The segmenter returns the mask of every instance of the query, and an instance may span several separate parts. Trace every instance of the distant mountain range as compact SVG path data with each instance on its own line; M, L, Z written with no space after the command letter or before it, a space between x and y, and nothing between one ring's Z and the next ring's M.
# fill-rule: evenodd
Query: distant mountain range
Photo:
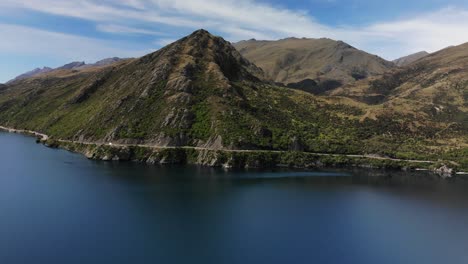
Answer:
M7 82L8 83L10 83L19 80L28 78L39 75L40 74L49 72L53 70L53 69L48 67L44 67L42 68L37 68L35 69L22 74Z
M365 155L409 159L449 161L451 166L468 169L468 44L449 48L429 55L406 66L397 67L392 63L354 48L344 43L326 39L289 39L272 42L250 40L234 45L204 30L199 30L155 52L136 59L113 59L92 67L79 63L69 64L49 72L17 80L0 87L0 125L43 132L56 139L97 144L107 143L138 146L126 151L126 159L164 163L174 161L174 156L158 156L140 146L171 147L168 155L182 155L195 163L214 165L228 163L233 166L241 164L268 165L273 157L283 164L307 166L320 166L331 160L312 161L293 153L319 153ZM67 144L67 148L105 159L121 158L123 154L87 145L83 149ZM285 156L278 156L271 150L291 152ZM325 86L326 81L339 81L339 85ZM340 164L348 163L348 159L332 158ZM231 150L245 150L241 156ZM303 86L291 85L301 83L308 83Z
M87 64L84 62L72 62L59 67L54 69L49 67L37 68L33 70L20 75L9 81L6 83L9 83L29 78L38 76L39 75L51 72L57 70L64 70L81 69L93 67L99 67L104 66L118 62L122 60L124 60L123 59L116 57L112 58L109 58L98 61L95 63L91 64Z
M404 66L408 65L412 63L429 55L429 53L425 51L421 51L421 52L416 53L394 60L395 65L400 66Z

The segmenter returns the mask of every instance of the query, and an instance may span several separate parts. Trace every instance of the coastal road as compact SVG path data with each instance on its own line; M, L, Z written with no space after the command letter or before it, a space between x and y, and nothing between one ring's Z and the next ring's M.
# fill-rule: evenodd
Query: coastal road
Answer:
M102 146L104 145L116 147L139 147L155 149L188 149L212 151L220 151L231 152L244 153L248 152L265 153L285 153L288 151L270 150L244 150L222 149L206 148L202 147L182 146L159 146L151 144L126 144L107 142L106 143L100 142L93 142L77 141L58 139L57 141L64 143L70 143L87 145L91 145ZM401 162L419 163L426 164L431 164L436 163L436 161L422 160L412 160L384 157L376 155L343 154L318 153L310 152L306 152L309 154L321 156L342 156L354 158L363 158L381 160L385 160ZM0 130L2 130L13 133L18 133L32 135L37 137L44 141L48 140L50 137L47 135L36 131L28 130L23 130L0 126Z

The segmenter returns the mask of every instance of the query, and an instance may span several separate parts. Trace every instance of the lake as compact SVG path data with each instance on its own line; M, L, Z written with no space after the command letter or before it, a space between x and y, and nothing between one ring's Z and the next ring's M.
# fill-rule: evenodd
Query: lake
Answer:
M357 170L296 171L292 170L226 170L191 166L150 166L132 163L111 163L91 161L80 155L35 144L35 138L0 132L0 264L58 263L259 263L357 263L361 264L430 263L468 263L468 180L464 178L442 180L430 174Z

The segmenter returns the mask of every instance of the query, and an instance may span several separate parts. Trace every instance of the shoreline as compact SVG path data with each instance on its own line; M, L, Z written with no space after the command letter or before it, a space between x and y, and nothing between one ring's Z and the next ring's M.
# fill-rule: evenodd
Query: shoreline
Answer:
M303 152L268 150L237 150L213 149L185 146L176 147L172 146L137 145L90 142L79 142L67 140L54 139L45 134L35 131L18 129L0 126L0 131L22 134L36 137L40 143L52 148L59 148L84 155L89 159L107 161L133 161L151 164L193 164L213 167L234 168L267 168L271 167L314 168L334 167L338 168L349 167L356 167L378 169L425 170L433 172L443 177L450 177L456 175L466 175L466 172L442 171L434 166L439 162L424 160L408 160L376 156L377 155L336 154Z

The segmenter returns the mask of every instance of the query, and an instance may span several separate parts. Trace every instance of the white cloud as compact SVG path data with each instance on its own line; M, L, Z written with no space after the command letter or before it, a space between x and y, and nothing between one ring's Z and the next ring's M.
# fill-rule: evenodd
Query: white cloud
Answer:
M253 38L262 39L274 39L288 37L327 37L345 41L359 48L379 55L391 59L416 51L425 50L432 52L450 45L455 45L468 41L468 11L463 9L447 8L438 11L392 21L378 21L373 24L365 26L329 26L321 24L303 10L293 10L274 6L266 3L253 0L82 0L25 0L21 1L13 0L0 0L0 7L5 7L29 9L41 12L84 19L96 22L99 30L113 33L152 34L156 35L157 31L147 30L151 28L158 28L162 25L169 26L168 35L182 27L184 33L189 29L205 28L219 33L231 41ZM131 24L145 24L145 29L132 28ZM166 36L157 43L167 43ZM125 24L127 20L130 24Z
M137 28L113 24L98 24L96 28L98 30L102 32L110 33L125 34L133 34L152 35L167 35L167 33L165 33L157 31L142 29Z
M163 47L172 43L176 41L177 41L177 39L167 38L161 38L163 39L159 39L155 41L154 40L154 44L158 46L159 47Z
M4 54L15 54L37 56L44 56L64 59L69 61L76 60L84 60L89 62L108 57L118 56L123 57L129 57L142 55L147 51L137 50L132 50L117 46L112 42L60 33L53 32L21 26L5 24L0 24L0 35L2 35L2 41L0 41L0 52Z
M408 53L424 50L433 52L451 45L459 45L468 42L468 11L466 10L451 8L446 8L435 12L429 13L408 19L374 24L364 29L369 38L366 40L360 40L371 50L376 48L373 42L386 42L388 47L381 53L388 53L387 57L393 57Z

